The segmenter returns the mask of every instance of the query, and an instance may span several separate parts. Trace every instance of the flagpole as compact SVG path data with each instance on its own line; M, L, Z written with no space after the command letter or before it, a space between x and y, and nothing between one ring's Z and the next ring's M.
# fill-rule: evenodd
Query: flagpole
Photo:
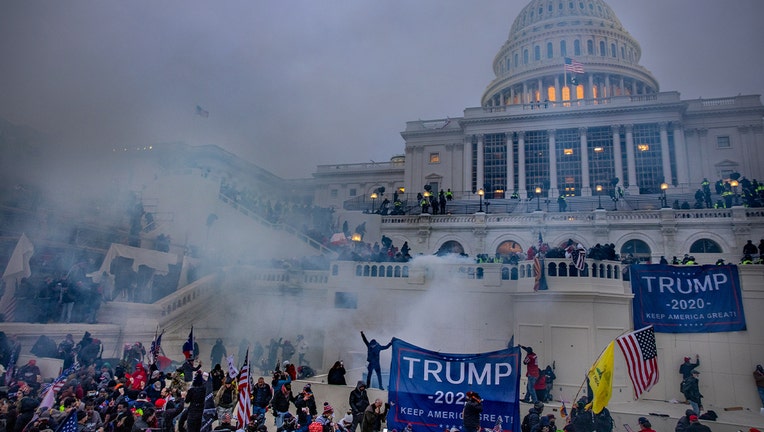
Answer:
M608 343L601 351L590 368L586 371L585 378L582 383L573 399L571 403L576 404L579 395L581 390L588 380L588 374L590 369L595 365L607 348L608 348L609 344ZM620 337L630 332L630 330L625 330L615 338L612 340L615 341ZM591 400L587 402L592 402Z

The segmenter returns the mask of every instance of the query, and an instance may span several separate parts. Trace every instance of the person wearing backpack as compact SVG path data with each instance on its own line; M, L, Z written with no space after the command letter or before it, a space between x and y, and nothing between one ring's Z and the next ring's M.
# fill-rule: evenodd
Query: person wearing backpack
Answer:
M683 381L682 387L682 391L695 413L701 413L703 409L702 402L702 395L699 390L699 383L698 376L700 372L694 369L690 377Z
M521 432L532 432L534 428L539 424L542 411L543 411L544 405L540 402L536 402L533 407L529 409L528 413L523 419L521 426Z
M604 407L601 412L594 415L594 423L596 432L612 432L614 428L614 421L608 409Z

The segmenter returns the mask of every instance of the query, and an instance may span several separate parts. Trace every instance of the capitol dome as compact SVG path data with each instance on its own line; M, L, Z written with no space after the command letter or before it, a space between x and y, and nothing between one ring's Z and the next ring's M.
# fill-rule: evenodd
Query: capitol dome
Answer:
M616 96L653 94L659 91L658 82L647 69L639 65L641 49L638 43L624 28L612 9L602 0L532 0L518 15L511 26L508 38L494 58L493 69L496 77L488 86L482 97L481 105L488 107L535 103L547 101L589 100L603 100Z

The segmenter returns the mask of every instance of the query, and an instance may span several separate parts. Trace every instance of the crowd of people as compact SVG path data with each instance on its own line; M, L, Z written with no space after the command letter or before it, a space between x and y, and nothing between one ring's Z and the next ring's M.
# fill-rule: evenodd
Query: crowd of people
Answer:
M234 421L241 375L235 368L220 366L227 353L222 339L217 339L210 352L211 369L203 369L196 344L182 363L173 365L163 364L163 357L153 350L147 351L142 343L126 344L122 358L114 363L102 357L102 346L99 340L87 332L78 343L70 333L58 344L43 335L30 350L38 357L56 357L64 360L62 375L52 382L46 382L35 359L19 367L15 364L21 349L15 337L7 337L0 331L0 360L4 369L0 371L1 384L6 391L0 390L0 422L8 432L38 432L57 429L72 423L66 429L81 432L128 432L159 431L168 432L233 431L239 429ZM290 385L294 380L307 378L286 358L295 357L297 362L307 365L307 343L302 335L298 335L295 344L282 340L271 340L270 352L263 349L262 355L269 361L274 347L282 357L272 365L270 385L262 375L256 379L254 373L249 374L251 393L251 417L246 431L251 432L268 430L266 413L271 413L277 432L325 432L346 431L353 422L353 416L349 413L342 419L334 417L333 409L327 402L318 407L310 383L295 395ZM367 427L363 419L359 423L365 432L380 431L375 425L383 415L377 411Z

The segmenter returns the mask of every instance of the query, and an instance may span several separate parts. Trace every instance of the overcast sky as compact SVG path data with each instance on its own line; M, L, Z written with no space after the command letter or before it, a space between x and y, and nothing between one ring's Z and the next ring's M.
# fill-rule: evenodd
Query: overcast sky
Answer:
M515 15L529 2L514 0L353 0L153 1L7 0L0 5L0 118L39 129L62 145L102 150L117 147L181 141L193 145L216 144L285 178L308 177L318 164L384 161L405 150L400 134L407 121L462 116L464 108L479 106L482 92L493 78L492 59L506 39ZM663 91L679 91L683 99L764 93L764 25L764 0L612 0L608 1L624 26L642 46L641 64L654 73ZM195 115L196 104L209 112L208 119Z

